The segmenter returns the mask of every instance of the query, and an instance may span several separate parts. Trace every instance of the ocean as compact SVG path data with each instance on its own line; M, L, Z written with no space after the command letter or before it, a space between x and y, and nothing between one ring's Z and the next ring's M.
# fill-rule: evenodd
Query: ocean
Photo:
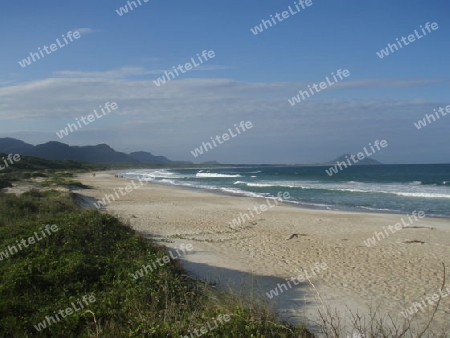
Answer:
M330 167L306 166L258 166L217 168L211 169L158 169L130 170L123 173L124 176L131 179L143 176L147 176L156 183L194 188L213 192L252 197L276 197L278 192L288 192L290 196L288 203L299 206L332 210L398 213L404 214L422 210L427 216L450 218L450 164L425 164L423 165L391 165L357 166L348 167L330 177L324 170Z

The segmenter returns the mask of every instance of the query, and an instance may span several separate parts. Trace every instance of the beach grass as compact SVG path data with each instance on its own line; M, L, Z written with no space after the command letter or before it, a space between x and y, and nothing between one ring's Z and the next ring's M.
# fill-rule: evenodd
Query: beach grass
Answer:
M3 256L0 262L0 336L13 337L185 337L196 336L194 329L199 333L203 326L209 329L202 337L311 337L304 327L294 327L279 321L273 309L251 304L245 300L218 291L211 285L191 279L178 262L173 260L138 279L134 279L131 274L151 261L168 255L166 249L144 238L113 216L92 210L81 210L74 195L53 190L41 191L32 190L19 196L0 193L0 252L9 252L9 257ZM96 301L38 332L36 325L55 313L69 307L84 295L94 295ZM58 226L58 230L12 254L7 248L42 231L46 224ZM53 177L51 181L70 179L70 175L61 174ZM230 320L219 323L216 319L221 315L230 315Z

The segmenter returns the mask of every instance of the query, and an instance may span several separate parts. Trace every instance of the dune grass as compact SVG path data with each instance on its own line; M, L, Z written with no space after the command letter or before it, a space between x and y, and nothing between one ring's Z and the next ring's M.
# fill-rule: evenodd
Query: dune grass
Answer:
M0 193L0 253L37 232L47 224L56 224L59 230L21 250L0 260L0 337L163 337L198 336L193 332L209 324L213 327L214 320L227 314L232 318L200 336L205 337L312 337L303 327L295 328L279 321L272 309L255 305L245 299L219 292L211 286L188 277L177 261L173 260L138 279L132 278L130 274L138 270L145 264L167 255L167 251L155 243L145 239L113 216L95 211L81 210L76 204L74 195L51 190L45 192L31 191L18 196ZM95 302L38 332L35 326L56 311L67 308L84 295L95 295Z

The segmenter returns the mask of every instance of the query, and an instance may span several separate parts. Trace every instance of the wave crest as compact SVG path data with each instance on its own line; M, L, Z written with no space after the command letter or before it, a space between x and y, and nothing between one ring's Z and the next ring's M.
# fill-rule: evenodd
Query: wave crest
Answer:
M225 174L215 173L206 173L200 172L196 174L196 177L205 178L229 178L238 177L242 177L242 176L238 174L234 175Z

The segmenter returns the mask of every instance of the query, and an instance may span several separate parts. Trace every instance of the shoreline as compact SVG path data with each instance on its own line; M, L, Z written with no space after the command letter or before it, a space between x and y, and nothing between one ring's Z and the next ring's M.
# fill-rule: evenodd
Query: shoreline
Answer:
M374 214L405 215L408 213L398 210L376 209L361 206L357 207L347 206L340 206L320 204L314 204L306 202L285 200L284 203L288 204L294 207L304 209L342 212L346 212L368 214ZM206 188L188 185L167 183L158 181L149 181L149 183L157 184L165 186L183 188L194 191L206 192L213 193L218 195L235 197L258 198L264 199L273 197L256 196L258 194L249 191L240 193L235 192L225 191L220 188L215 189L211 188ZM426 217L439 219L450 220L450 215L432 214L427 214ZM123 179L132 180L135 178L125 177ZM106 171L111 173L118 171ZM255 194L255 196L251 196L248 194Z
M366 214L398 215L406 215L405 213L395 210L383 210L360 207L339 207L328 205L317 205L299 201L293 201L285 200L282 202L296 208L311 210L319 210L335 212L344 212ZM248 198L263 199L273 199L276 197L250 196L243 194L223 191L198 187L157 182L152 181L151 184L156 184L164 186L184 188L188 190L211 193L223 196ZM450 216L447 217L444 215L427 214L426 217L431 218L446 220L450 221ZM130 178L124 177L124 179L133 180Z
M442 262L450 267L450 223L445 219L427 217L417 223L418 227L406 228L383 239L371 247L364 246L363 240L373 236L375 230L381 231L382 226L399 222L399 214L388 214L309 209L281 203L274 208L266 211L236 229L231 229L228 223L241 212L245 212L247 207L260 203L260 198L229 196L187 187L149 183L104 207L106 212L112 213L127 221L135 230L144 235L171 240L175 245L192 243L195 251L183 257L182 262L187 271L203 279L222 282L226 279L229 285L242 285L244 279L260 286L259 294L267 299L265 294L301 271L317 263L326 263L329 267L312 280L314 288L306 281L270 300L277 306L282 317L295 324L305 324L310 328L317 320L317 310L322 308L321 300L344 317L348 317L348 309L366 314L369 307L379 307L380 314L390 314L398 320L401 312L424 294L433 294L442 281ZM77 176L83 183L96 188L91 190L79 190L77 194L97 198L101 198L118 186L125 185L123 180L113 178L115 171L99 172L95 178L85 174ZM433 325L439 329L449 329L446 319L450 313L450 299L443 298ZM419 312L417 321L423 323L426 317ZM293 233L299 235L289 240L286 238ZM171 247L173 243L160 243Z

